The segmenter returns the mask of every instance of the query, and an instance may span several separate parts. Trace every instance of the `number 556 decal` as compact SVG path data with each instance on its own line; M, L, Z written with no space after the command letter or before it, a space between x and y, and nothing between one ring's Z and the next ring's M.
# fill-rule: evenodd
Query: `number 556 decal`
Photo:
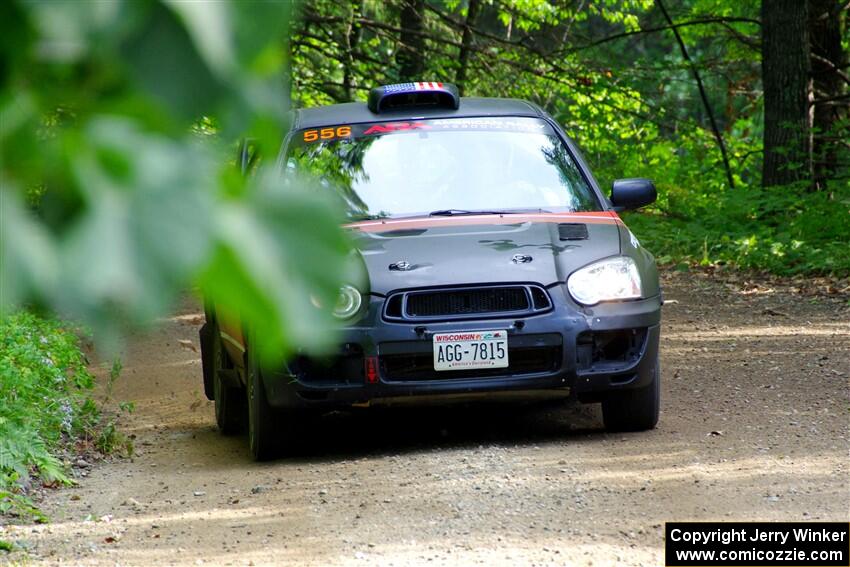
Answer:
M303 138L304 142L328 141L340 138L346 138L351 136L351 126L339 126L337 127L330 127L319 129L312 129L303 131Z

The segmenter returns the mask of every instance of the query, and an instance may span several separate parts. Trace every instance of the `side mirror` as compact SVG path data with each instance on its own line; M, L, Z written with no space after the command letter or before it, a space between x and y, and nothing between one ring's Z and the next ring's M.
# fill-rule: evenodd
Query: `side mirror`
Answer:
M636 209L653 203L657 197L657 191L652 181L644 178L627 178L613 181L611 196L611 201L614 206L615 211L622 211Z

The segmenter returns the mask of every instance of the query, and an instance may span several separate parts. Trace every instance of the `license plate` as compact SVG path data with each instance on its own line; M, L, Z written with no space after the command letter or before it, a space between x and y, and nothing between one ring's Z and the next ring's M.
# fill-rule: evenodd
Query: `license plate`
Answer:
M434 367L435 371L498 368L508 367L508 346L507 333L504 329L494 331L481 331L438 333L433 335L433 349Z

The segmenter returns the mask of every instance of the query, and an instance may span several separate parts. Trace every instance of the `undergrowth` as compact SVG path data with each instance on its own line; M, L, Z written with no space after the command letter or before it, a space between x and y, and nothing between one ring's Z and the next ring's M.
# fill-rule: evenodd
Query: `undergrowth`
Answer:
M681 201L672 206L659 206L646 212L628 213L623 219L646 247L654 253L660 264L723 265L768 272L779 275L822 275L843 278L850 276L850 190L846 185L832 192L809 193L791 188L767 189L744 187L726 191L703 202L686 206Z
M46 518L29 497L36 486L57 486L74 484L68 470L68 460L72 455L94 448L100 452L131 451L126 438L116 431L114 419L103 419L102 405L107 401L110 391L99 405L94 398L94 378L87 370L85 357L80 348L78 337L57 321L46 319L24 311L0 319L0 515L17 516L43 522ZM119 363L110 374L110 384L117 378L120 368Z

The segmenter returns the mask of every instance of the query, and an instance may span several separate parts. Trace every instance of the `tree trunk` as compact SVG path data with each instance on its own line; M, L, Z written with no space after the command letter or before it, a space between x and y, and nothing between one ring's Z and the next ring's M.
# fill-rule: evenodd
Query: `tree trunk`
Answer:
M425 54L424 23L424 0L401 0L400 25L401 30L399 39L400 45L396 56L399 72L399 79L405 81L423 80L422 75L425 69L425 63L424 58Z
M360 37L360 28L356 20L361 16L362 6L362 0L354 0L351 4L351 10L344 36L345 48L343 78L343 90L347 101L353 101L353 78L355 71L354 67L355 63L355 50Z
M810 58L814 95L814 99L834 98L843 95L846 89L846 74L842 77L842 69L846 69L848 55L842 48L841 41L845 23L845 13L839 0L809 0L809 30L811 54ZM823 189L827 180L835 175L838 150L835 139L850 136L848 132L834 132L833 129L841 119L849 113L846 105L815 102L813 110L813 130L814 180L817 188Z
M763 0L761 9L762 15L762 76L764 92L764 140L763 186L767 187L786 184L811 178L811 152L810 73L807 8L807 2L800 0Z
M474 26L478 11L479 4L479 0L469 0L467 10L467 14L464 26L461 42L461 46L459 54L459 66L456 73L455 82L459 90L460 94L463 94L466 86L467 73L472 42L472 29Z

